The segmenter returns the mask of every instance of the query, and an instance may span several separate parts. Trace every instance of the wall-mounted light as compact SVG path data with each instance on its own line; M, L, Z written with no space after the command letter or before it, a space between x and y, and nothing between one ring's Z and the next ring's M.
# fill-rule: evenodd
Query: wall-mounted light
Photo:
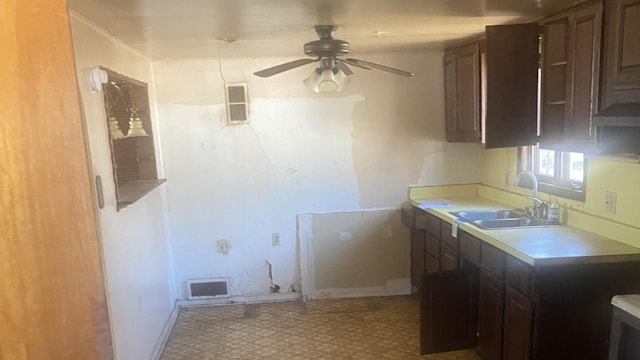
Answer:
M104 69L93 67L89 69L88 77L89 87L92 93L98 92L102 90L102 85L108 83L108 74Z
M138 137L149 136L145 130L142 123L141 119L137 116L137 112L135 108L130 109L131 115L129 123L129 130L126 136L127 138L132 137Z
M125 138L125 136L120 128L117 120L114 116L110 116L108 120L108 126L110 134L113 139L120 139Z

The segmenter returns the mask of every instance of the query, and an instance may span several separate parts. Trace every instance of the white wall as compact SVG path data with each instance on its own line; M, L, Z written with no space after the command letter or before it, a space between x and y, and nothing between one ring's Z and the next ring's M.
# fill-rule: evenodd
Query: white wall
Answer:
M442 53L400 53L391 55L379 54L359 57L415 71L416 78L407 79L380 72L355 69L352 84L343 94L315 95L300 83L313 70L311 65L266 79L253 76L254 71L294 59L287 58L211 59L154 62L159 118L166 175L177 289L184 299L186 279L230 277L232 295L253 295L269 293L268 267L265 260L272 262L274 280L285 291L300 279L296 241L296 215L304 213L334 214L338 220L350 211L398 208L406 199L407 186L478 182L480 172L480 145L447 144L444 139L444 122ZM226 126L224 102L224 81L248 83L251 106L251 124ZM387 255L409 262L408 240L405 236L405 242ZM217 239L226 239L230 246L227 253L216 253ZM271 235L276 232L281 234L281 247L271 246ZM397 272L386 274L389 280L398 278ZM329 274L323 269L323 278L335 278ZM402 276L409 278L408 265ZM354 287L371 285L349 283Z
M97 29L73 13L71 23L80 91L84 108L88 138L94 175L101 175L104 187L105 207L99 211L103 256L112 335L116 358L120 360L132 360L149 359L165 325L171 317L176 297L171 259L169 251L166 217L166 195L162 186L157 188L135 203L117 213L109 142L102 93L91 93L86 79L89 67L101 65L127 76L146 82L153 89L151 66L150 61ZM152 107L152 122L158 124ZM150 103L155 103L152 92ZM153 131L158 134L157 128Z

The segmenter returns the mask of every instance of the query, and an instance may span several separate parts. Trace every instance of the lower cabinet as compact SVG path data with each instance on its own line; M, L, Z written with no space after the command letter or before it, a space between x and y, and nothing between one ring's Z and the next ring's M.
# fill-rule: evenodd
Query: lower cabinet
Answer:
M483 271L480 276L479 301L477 350L484 359L489 360L502 360L502 354L503 315L504 305L504 282Z
M458 239L451 236L451 225L443 221L437 217L421 209L412 207L405 207L401 209L401 220L404 225L410 228L411 232L410 244L411 274L411 281L415 289L420 289L421 279L425 273L437 273L441 271L455 270L459 268L458 243Z
M476 342L477 306L477 294L478 278L476 270L463 270L424 274L421 286L421 313L420 332L421 336L420 343L421 355L474 347Z
M504 311L503 350L503 360L527 360L531 359L531 341L533 321L533 307L532 302L529 298L508 286L506 292Z
M421 299L421 354L476 348L484 360L563 360L568 359L601 360L607 357L611 312L610 300L613 295L640 292L640 262L532 266L463 231L459 231L460 254L457 268L448 271L448 245L441 243L440 254L441 272L423 273L420 287Z
M411 281L413 286L418 287L420 283L420 277L425 272L426 266L426 255L425 232L424 230L415 229L411 229L410 246L410 255Z

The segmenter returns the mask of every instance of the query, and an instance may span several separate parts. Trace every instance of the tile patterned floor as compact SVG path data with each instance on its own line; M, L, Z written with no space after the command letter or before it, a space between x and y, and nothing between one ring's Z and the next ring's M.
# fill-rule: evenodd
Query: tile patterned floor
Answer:
M390 359L407 360L416 359L439 360L482 360L473 350L419 356L419 321L418 316L419 304L417 296L392 297L319 300L312 301L183 308L180 312L161 359L170 360L213 359L217 360L308 359L345 360Z

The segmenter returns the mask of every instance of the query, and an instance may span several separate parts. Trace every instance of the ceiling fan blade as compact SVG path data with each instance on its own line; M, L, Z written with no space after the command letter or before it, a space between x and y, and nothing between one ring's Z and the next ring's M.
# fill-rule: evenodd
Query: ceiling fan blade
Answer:
M280 73L289 70L311 63L318 60L312 59L300 59L294 61L282 64L269 68L255 72L254 75L261 77L269 77Z
M358 63L357 60L353 59L344 59L342 61L350 65L363 69L367 70L371 70L371 68L365 66Z
M380 70L399 75L407 77L413 77L414 73L406 71L374 63L362 60L350 58L345 61L353 66L354 63L375 69Z
M340 61L338 61L336 65L345 75L349 76L353 74L353 72L344 62Z

